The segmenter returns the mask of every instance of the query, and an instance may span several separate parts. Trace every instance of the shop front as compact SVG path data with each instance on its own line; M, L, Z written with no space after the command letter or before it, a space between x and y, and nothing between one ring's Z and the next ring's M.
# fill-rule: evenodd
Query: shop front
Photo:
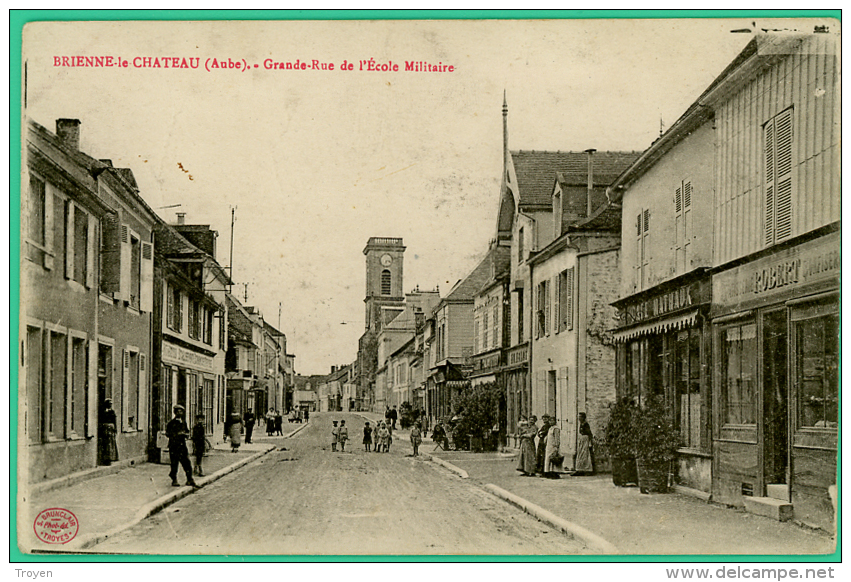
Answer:
M716 388L713 499L740 506L746 497L768 497L791 503L797 520L829 530L833 527L837 461L839 381L838 375L839 335L839 285L840 267L839 234L835 229L722 271L713 276L714 384Z
M712 479L711 446L711 410L709 365L711 349L708 316L711 299L710 277L705 269L699 269L613 303L619 310L622 325L615 330L614 338L617 345L617 399L627 398L640 407L653 396L664 399L680 441L675 471L675 480L678 485L707 494L711 491Z
M161 392L158 399L158 417L160 426L155 427L159 432L157 441L159 449L164 449L167 440L164 436L165 426L173 416L173 406L178 405L185 407L187 424L193 425L197 415L203 414L206 433L212 435L217 421L215 403L217 388L222 381L221 377L215 374L213 356L208 353L192 350L180 345L163 340L161 359ZM167 458L167 452L160 450L161 460Z

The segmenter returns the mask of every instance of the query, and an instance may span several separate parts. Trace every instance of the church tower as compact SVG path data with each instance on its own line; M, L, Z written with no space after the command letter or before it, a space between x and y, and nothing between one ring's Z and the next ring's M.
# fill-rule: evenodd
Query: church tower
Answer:
M403 262L405 247L402 238L371 237L363 251L366 258L365 329L377 331L380 314L382 306L403 307L405 299L403 289Z

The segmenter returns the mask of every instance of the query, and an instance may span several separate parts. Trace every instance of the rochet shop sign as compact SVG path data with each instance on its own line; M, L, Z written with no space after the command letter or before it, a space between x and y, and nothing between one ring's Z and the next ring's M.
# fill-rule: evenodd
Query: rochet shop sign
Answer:
M202 371L213 372L213 358L181 347L167 342L163 342L162 347L162 358L164 362L181 365Z

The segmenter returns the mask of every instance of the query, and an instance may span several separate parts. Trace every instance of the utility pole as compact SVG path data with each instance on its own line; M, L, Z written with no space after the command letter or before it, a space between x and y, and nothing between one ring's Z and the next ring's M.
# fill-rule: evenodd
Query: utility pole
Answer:
M229 267L229 276L232 282L233 280L233 247L234 231L235 213L236 205L232 209L231 229L230 236ZM246 289L246 295L247 293L247 287Z

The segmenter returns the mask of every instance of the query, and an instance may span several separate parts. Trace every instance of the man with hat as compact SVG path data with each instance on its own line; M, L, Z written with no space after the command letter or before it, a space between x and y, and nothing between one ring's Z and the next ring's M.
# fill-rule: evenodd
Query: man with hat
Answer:
M182 466L187 479L186 485L198 487L193 478L191 462L190 463L186 440L190 433L189 428L185 420L185 408L181 405L177 405L173 407L174 417L167 425L166 430L171 468L169 475L172 480L172 486L178 487L180 486L177 480L178 468L178 463Z

